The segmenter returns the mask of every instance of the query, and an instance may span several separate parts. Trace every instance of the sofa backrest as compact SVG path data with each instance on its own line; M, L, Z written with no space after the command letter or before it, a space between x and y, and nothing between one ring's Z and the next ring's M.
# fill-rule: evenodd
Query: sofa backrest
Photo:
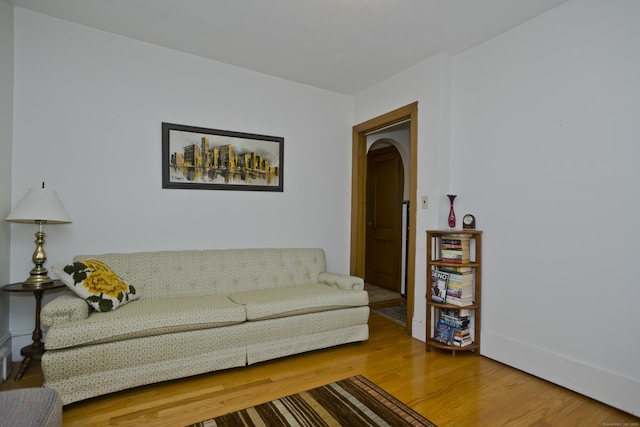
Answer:
M253 249L190 250L124 253L113 253L97 255L81 255L74 257L74 261L86 259L96 259L105 263L128 284L135 286L141 297L148 298L181 297L207 295L226 295L242 291L286 286L318 283L319 274L326 271L326 262L324 250L316 248L290 248L284 249Z

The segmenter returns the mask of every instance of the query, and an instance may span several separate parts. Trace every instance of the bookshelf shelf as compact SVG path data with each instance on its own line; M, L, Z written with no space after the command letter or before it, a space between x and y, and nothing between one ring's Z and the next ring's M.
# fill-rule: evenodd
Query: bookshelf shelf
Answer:
M480 356L481 318L482 276L482 230L427 230L427 264L426 327L427 334L426 351L431 351L431 347L451 351L455 358L456 351L473 351L475 355ZM463 306L439 302L432 300L432 271L435 270L452 272L455 268L466 267L471 277L473 302ZM443 318L452 311L462 316L465 311L468 316L468 327L472 342L464 346L460 346L441 342L436 339L436 329ZM460 241L464 251L462 262L450 260L446 254L443 259L443 240L448 243ZM468 328L459 328L458 331ZM449 248L445 248L444 253Z
M469 309L478 309L479 305L475 304L469 305L463 307L455 305L438 303L434 302L430 302L430 306L437 308L446 309L462 309L460 308Z

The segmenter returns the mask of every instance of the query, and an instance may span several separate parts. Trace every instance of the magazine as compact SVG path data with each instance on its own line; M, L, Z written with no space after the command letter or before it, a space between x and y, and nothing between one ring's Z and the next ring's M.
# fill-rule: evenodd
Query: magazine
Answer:
M445 303L449 273L441 271L436 270L432 270L431 274L432 276L432 280L431 297L432 301L439 303Z
M435 327L435 333L433 338L434 340L446 345L453 345L453 342L455 334L455 329L453 326L442 323L438 323Z

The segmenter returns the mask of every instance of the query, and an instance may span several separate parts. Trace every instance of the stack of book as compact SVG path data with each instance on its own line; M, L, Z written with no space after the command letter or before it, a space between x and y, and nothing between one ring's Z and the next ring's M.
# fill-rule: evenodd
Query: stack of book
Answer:
M457 234L453 234L449 235L443 235L441 238L441 257L442 261L450 263L463 264L470 262L470 238L471 237Z
M446 303L458 306L465 306L472 305L474 301L473 290L473 273L471 267L440 267L440 269L448 274L446 297Z
M470 314L470 310L466 309L440 309L440 322L451 325L456 329L463 329L469 327Z
M470 333L470 331L467 327L467 329L460 330L456 330L453 340L453 346L463 347L469 345L473 343L473 340Z
M447 345L462 347L466 346L472 343L473 341L470 330L470 310L464 309L440 309L440 319L437 325L444 325L447 327L436 327L436 333L438 330L447 331L450 333Z

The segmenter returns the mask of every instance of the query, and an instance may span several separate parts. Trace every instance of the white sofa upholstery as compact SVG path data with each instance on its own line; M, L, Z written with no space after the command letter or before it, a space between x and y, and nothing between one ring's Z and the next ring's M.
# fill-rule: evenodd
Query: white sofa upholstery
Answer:
M42 307L41 323L48 327L42 364L46 386L57 390L65 404L137 386L250 364L299 353L368 339L368 296L361 278L326 272L326 261L323 249L244 249L165 251L75 256L74 261L94 259L104 262L128 284L135 286L140 298L109 312L93 312L86 302L69 291Z

